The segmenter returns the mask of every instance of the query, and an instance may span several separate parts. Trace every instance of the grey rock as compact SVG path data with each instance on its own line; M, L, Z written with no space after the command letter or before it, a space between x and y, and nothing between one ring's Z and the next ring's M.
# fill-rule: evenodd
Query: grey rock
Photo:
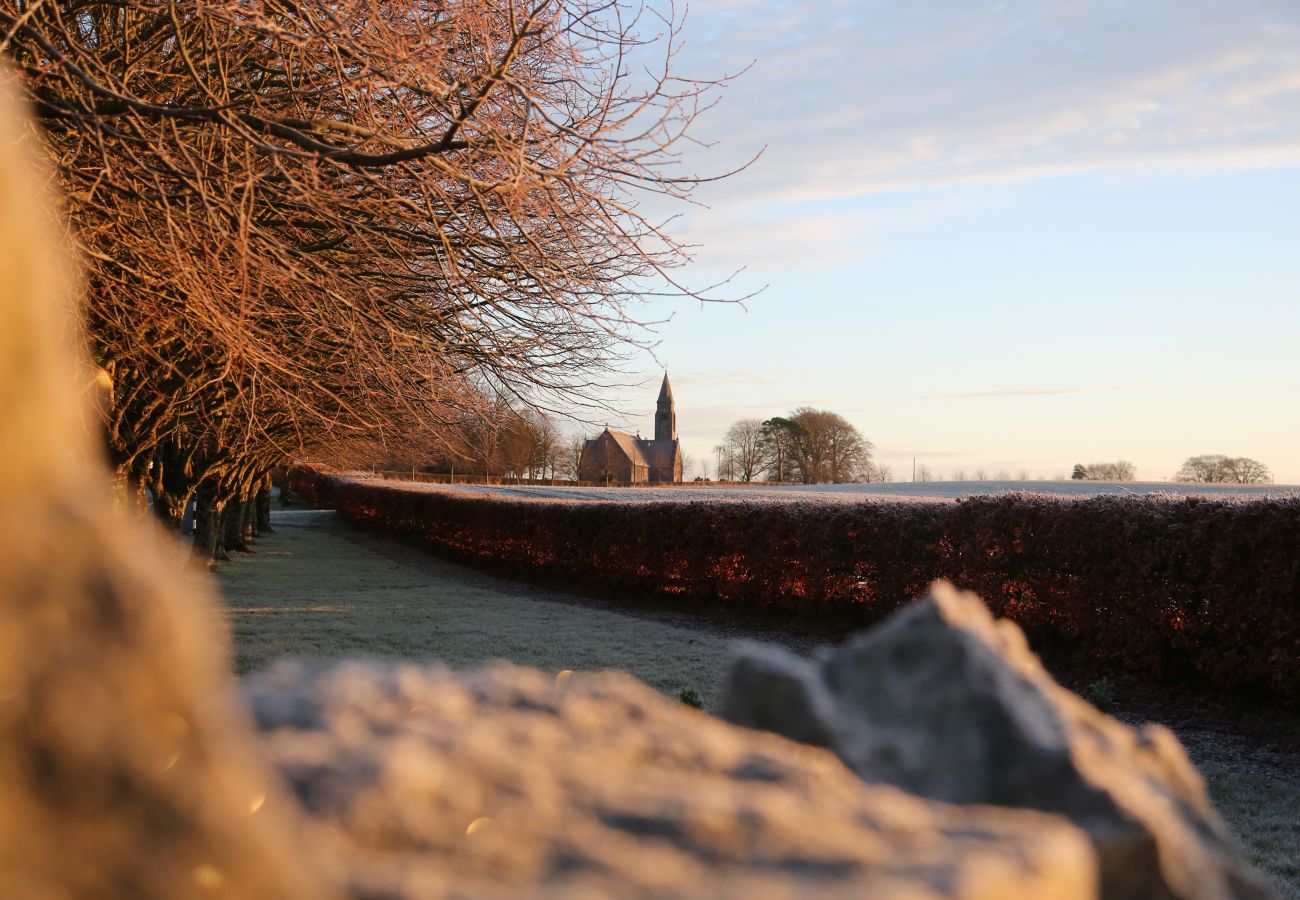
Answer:
M326 837L323 851L346 871L351 896L397 898L510 896L839 897L1095 897L1095 861L1085 836L1062 819L1033 812L950 805L911 797L892 787L866 785L828 751L732 726L671 701L630 677L611 673L554 678L532 670L502 667L457 674L439 668L353 662L326 666L282 665L254 679L246 688L267 753Z
M1171 731L1152 724L1135 731L1098 711L1051 679L1013 622L995 621L980 598L938 582L930 596L903 609L876 628L810 663L750 649L735 663L725 690L720 715L735 724L767 730L830 748L867 783L894 785L916 795L946 802L1031 809L1063 815L1088 833L1097 851L1103 896L1115 898L1260 898L1274 896L1262 877L1250 866L1206 796L1202 780Z

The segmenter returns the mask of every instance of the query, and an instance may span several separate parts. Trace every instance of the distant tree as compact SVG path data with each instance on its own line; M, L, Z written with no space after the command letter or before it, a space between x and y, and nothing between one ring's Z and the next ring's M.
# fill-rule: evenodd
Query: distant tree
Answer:
M762 460L762 470L770 481L795 481L805 483L842 483L871 480L873 476L871 451L875 447L852 424L838 414L825 410L802 407L792 412L789 417L774 417L761 423L759 442Z
M979 481L988 481L988 472L981 466L975 470L974 476L974 480Z
M1136 469L1134 464L1124 460L1114 462L1099 462L1088 464L1084 469L1084 479L1098 481L1131 481L1135 479Z
M762 423L762 442L764 461L764 472L768 481L783 482L798 480L792 460L795 444L801 431L801 426L790 419L782 417L774 417Z
M927 483L933 481L934 477L929 467L924 463L919 463L916 467L915 476L914 480L919 483Z
M494 421L478 429L473 444L484 474L498 474L514 478L533 480L553 477L560 450L560 435L552 420L544 414L533 410L518 411L502 405Z
M724 442L713 447L715 456L717 480L729 482L737 480L737 473L735 457L733 451Z
M873 445L854 426L841 416L829 411L803 407L794 411L789 420L799 427L792 432L794 436L792 461L803 483L844 483L862 480L864 472L870 464Z
M1271 482L1271 474L1267 466L1255 460L1243 457L1233 458L1218 454L1189 457L1174 476L1175 480L1184 482L1253 484Z
M964 469L956 469L952 476L952 480L958 482L962 482L967 480L967 474Z
M748 483L758 478L765 467L767 448L765 441L764 423L759 420L750 418L735 422L727 431L720 446L728 457L730 469L735 480Z
M880 483L889 483L893 481L893 476L892 467L886 464L877 464L869 467L871 475L870 480Z
M1072 480L1087 480L1089 476L1088 468L1082 464L1075 464L1071 477Z
M563 441L556 460L555 474L557 478L575 481L579 479L579 468L581 455L587 441L580 434L576 434Z
M1018 471L1017 480L1023 482L1030 480L1029 472L1023 468Z
M698 464L696 458L692 455L688 454L683 451L681 455L682 463L683 481L689 481L696 480Z
M1232 482L1242 484L1250 484L1269 483L1273 480L1271 472L1267 466L1251 458L1240 457L1228 459L1227 470L1231 477Z

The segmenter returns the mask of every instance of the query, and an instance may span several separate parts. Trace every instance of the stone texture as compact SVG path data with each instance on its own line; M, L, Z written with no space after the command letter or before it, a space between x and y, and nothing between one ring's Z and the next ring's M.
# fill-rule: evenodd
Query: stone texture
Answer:
M580 896L1081 898L1095 896L1095 861L1082 834L1060 819L1024 811L957 807L913 798L891 787L864 785L829 752L737 728L665 698L632 678L616 674L561 676L505 667L455 674L434 668L346 662L326 669L284 664L250 683L249 697L267 749L312 816L334 835L329 853L347 868L354 897Z
M920 796L958 804L989 804L1059 813L1086 831L1097 848L1104 896L1118 898L1252 898L1273 896L1263 879L1249 866L1205 794L1202 781L1171 731L1154 724L1135 730L1109 718L1054 682L1028 647L1021 631L1010 621L995 621L980 598L939 582L929 597L904 609L873 630L811 662L766 647L752 646L741 653L724 694L721 715L734 723L775 732L830 748L866 782L893 785Z

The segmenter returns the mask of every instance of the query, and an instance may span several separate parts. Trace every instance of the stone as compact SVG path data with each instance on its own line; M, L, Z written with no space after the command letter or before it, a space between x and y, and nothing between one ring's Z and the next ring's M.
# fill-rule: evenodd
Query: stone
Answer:
M575 674L564 679L506 666L461 673L412 665L350 662L330 665L282 664L250 681L248 696L268 754L314 819L334 837L327 853L344 865L353 896L396 898L507 896L836 897L1084 898L1096 896L1095 860L1083 834L1060 818L1017 810L956 806L918 799L891 787L863 784L830 752L734 727L673 701L624 674Z
M1264 879L1248 863L1208 799L1201 779L1172 732L1155 724L1133 729L1103 714L1055 682L1029 648L1021 630L1008 620L995 620L979 597L939 582L928 597L906 607L877 627L809 662L763 647L744 648L731 672L719 713L728 721L829 747L867 783L892 785L922 797L957 804L983 804L1060 814L1087 832L1096 850L1105 898L1260 898L1274 896Z

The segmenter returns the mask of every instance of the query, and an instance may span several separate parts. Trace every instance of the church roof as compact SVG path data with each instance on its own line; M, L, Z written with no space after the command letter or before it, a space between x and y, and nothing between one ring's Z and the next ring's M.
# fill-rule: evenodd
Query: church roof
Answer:
M673 402L673 395L667 372L665 372L661 387L661 391L659 397L659 403L662 404L666 401Z
M633 436L627 433L607 428L606 431L634 464L645 466L650 465L641 450L639 444L643 443Z
M675 440L657 440L643 439L624 432L606 428L605 431L633 464L653 468L666 468L671 469L674 465L679 449L679 442Z

